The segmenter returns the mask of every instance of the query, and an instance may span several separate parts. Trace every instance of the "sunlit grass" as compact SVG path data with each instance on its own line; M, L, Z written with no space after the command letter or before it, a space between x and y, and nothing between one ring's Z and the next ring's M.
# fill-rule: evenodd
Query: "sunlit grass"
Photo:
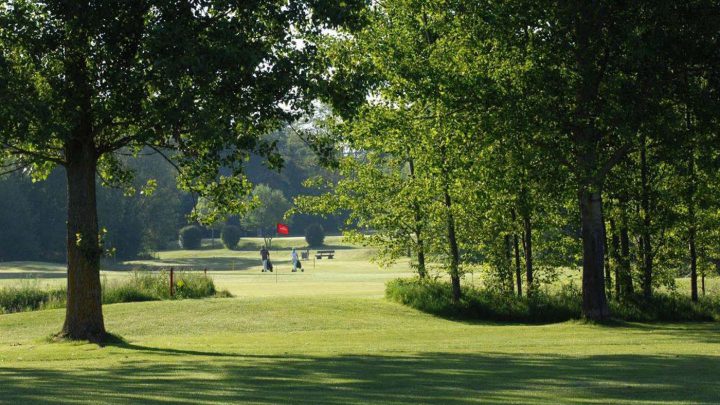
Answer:
M716 403L720 395L720 327L717 323L629 324L612 327L573 322L537 326L455 322L439 318L381 299L387 280L410 275L406 260L386 270L368 261L373 252L366 249L341 250L333 260L307 261L304 273L290 273L288 245L273 252L277 272L261 273L257 251L210 250L164 252L147 265L162 267L180 261L206 267L220 289L229 289L236 298L106 305L104 310L107 329L125 340L103 347L80 343L49 343L47 337L61 328L64 310L48 310L0 316L0 403L52 402L57 403L139 402L148 403L310 403L315 404L420 403ZM63 274L63 267L29 263L27 274L44 273ZM127 271L103 271L105 277L127 277ZM12 272L24 274L24 263L15 263ZM237 260L237 269L227 268L228 260ZM49 282L64 282L60 275Z

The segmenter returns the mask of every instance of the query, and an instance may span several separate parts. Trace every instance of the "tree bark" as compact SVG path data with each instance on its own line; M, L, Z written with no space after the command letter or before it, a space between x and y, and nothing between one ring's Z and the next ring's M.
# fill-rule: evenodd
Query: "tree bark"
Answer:
M96 203L96 173L97 157L92 138L79 140L71 140L66 148L68 191L67 252L67 301L65 322L59 337L96 342L102 341L106 336L102 311L101 286L99 273L102 250L99 239Z
M608 319L610 315L604 285L604 241L602 210L602 199L600 191L592 191L586 188L579 193L579 202L581 214L583 249L583 314L587 319L596 320L603 320Z

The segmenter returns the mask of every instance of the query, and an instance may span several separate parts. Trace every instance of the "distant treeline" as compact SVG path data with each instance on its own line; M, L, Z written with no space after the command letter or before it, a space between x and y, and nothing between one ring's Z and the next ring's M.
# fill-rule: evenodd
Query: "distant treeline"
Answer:
M105 187L98 187L98 211L105 249L113 252L116 259L130 259L170 247L178 239L178 230L188 224L188 216L197 200L190 194L177 189L174 168L159 155L148 153L140 159L129 159L127 163L135 172L134 186L139 191L151 179L157 182L152 194L137 192L129 196L122 190ZM64 168L57 168L46 181L32 182L29 176L18 173L0 177L0 261L20 260L65 261L66 241L67 184ZM245 167L252 183L263 184L282 191L288 199L304 192L302 182L310 176L321 174L321 169L316 167L312 153L299 138L287 131L278 131L268 136L277 140L278 149L286 161L284 169L279 172L267 169L260 157L252 157ZM338 231L337 220L333 217L326 219L309 215L298 215L293 218L291 234L302 235L306 227L315 222L321 223L328 232ZM243 230L246 235L255 235L255 230ZM206 236L211 237L213 231L207 228ZM219 231L213 234L219 238Z

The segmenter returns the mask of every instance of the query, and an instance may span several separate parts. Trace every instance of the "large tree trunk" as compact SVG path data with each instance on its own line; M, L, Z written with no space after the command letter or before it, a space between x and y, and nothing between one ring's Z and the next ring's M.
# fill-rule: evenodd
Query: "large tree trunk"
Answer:
M653 258L651 238L651 223L650 204L649 187L646 139L646 135L642 134L640 154L641 156L641 204L643 225L642 230L642 244L641 244L643 264L643 296L647 299L651 298L652 294L653 262Z
M97 157L92 140L71 140L66 148L68 191L67 252L68 267L67 284L67 302L65 323L59 336L71 339L87 340L95 342L102 341L106 336L102 311L100 277L99 273L102 250L99 244L98 231L98 220L96 206L96 171Z
M610 315L604 285L604 240L601 192L584 189L579 193L579 201L581 216L583 247L583 314L587 319L596 320L603 320L608 319Z

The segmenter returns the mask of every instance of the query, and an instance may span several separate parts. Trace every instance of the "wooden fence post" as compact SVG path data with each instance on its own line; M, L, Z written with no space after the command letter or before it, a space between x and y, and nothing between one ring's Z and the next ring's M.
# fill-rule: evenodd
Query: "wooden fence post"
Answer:
M174 269L172 266L170 269L170 297L173 297L174 295Z

